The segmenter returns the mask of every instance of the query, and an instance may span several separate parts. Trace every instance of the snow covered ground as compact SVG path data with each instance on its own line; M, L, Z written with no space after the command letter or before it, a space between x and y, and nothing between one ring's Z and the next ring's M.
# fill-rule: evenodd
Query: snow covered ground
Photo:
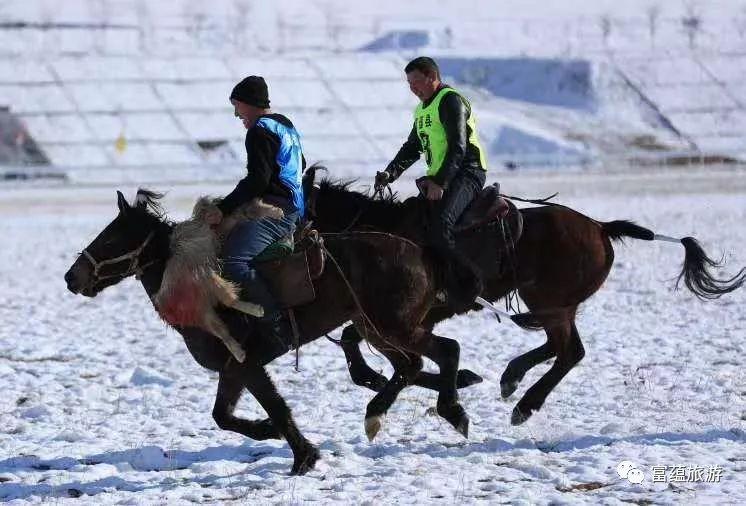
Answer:
M288 477L292 459L285 442L255 442L217 428L210 416L216 383L215 375L196 366L177 334L163 328L137 282L129 280L90 300L67 293L62 276L79 251L113 217L116 208L113 187L5 187L0 195L0 386L0 499L12 504L75 501L90 504L278 503L295 504L310 501L368 504L422 503L603 504L744 504L746 500L746 379L743 372L746 335L745 289L715 302L702 303L685 292L672 293L670 278L677 272L684 250L674 244L633 242L616 248L617 260L606 285L582 309L578 326L588 355L547 400L546 407L522 427L510 427L510 412L518 396L547 369L545 364L531 371L508 403L499 399L499 377L509 359L543 342L543 336L499 324L486 314L475 312L440 325L439 332L460 340L463 365L485 376L483 383L462 391L462 400L473 421L468 442L427 410L435 404L435 394L415 388L405 390L385 421L384 429L374 443L367 443L362 426L365 405L372 395L350 383L341 351L324 339L302 349L300 373L293 372L291 355L279 359L269 368L301 428L323 451L317 468L305 477ZM649 175L506 175L505 191L535 196L555 187L563 190L562 201L600 220L630 218L663 234L697 236L714 255L724 251L732 269L746 264L746 192L744 172L725 170L694 174L672 172ZM653 466L720 467L723 473L719 483L653 483ZM185 215L191 200L204 191L219 193L229 186L173 186L165 203L176 219ZM627 459L645 474L641 485L619 478L616 468ZM246 397L239 405L239 414L251 418L265 417L254 401ZM365 353L375 367L388 370L381 358Z

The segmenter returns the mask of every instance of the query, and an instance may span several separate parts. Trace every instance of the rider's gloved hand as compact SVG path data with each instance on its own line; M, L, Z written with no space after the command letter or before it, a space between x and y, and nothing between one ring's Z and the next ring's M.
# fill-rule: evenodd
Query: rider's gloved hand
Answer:
M374 185L374 190L379 191L383 189L387 185L391 182L391 178L390 173L384 170L385 171L380 171L376 173Z

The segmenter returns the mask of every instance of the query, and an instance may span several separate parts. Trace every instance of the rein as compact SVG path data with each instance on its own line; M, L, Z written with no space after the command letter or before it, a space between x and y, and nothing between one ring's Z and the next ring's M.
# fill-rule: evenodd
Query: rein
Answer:
M139 264L140 260L139 256L147 246L155 234L155 231L151 231L140 246L129 252L114 258L96 261L92 255L85 249L80 253L90 262L93 268L91 285L103 280L120 277L125 278L133 274L139 279L145 268L155 263L156 259L141 265ZM124 261L130 261L129 267L124 273L120 273L105 275L100 275L99 272L105 266L119 263Z
M390 184L386 183L385 185L375 190L372 198L375 202L375 200L383 200L386 198L384 193L388 192L388 197L391 198L393 194ZM348 232L355 226L362 215L364 211L366 206L360 206L357 212L351 221L340 233L344 233Z
M395 344L390 342L377 328L371 319L365 311L354 288L336 259L323 243L321 246L325 255L332 261L349 292L358 311L359 311L366 329L369 325L375 334L385 343L390 346L396 351L408 358L404 350ZM322 236L333 236L363 234L377 234L402 239L391 234L378 232L355 232L353 233L323 233ZM327 334L326 336L331 342L341 345L341 339L337 342ZM417 245L407 239L403 239L416 247Z

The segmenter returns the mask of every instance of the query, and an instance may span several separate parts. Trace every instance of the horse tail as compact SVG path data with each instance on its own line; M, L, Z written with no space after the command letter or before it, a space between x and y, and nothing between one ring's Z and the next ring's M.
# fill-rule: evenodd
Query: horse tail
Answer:
M628 220L616 220L614 221L601 223L602 229L611 240L616 241L623 241L625 237L643 240L651 241L655 239L655 235L653 231L638 225Z
M699 242L694 237L686 237L679 239L667 236L656 234L652 231L627 220L618 220L609 222L601 223L602 229L611 240L618 241L623 241L625 237L650 241L662 241L678 243L682 244L685 250L685 256L681 271L676 280L675 289L677 289L683 279L684 284L694 295L703 300L713 300L738 289L746 283L746 268L741 269L738 273L729 278L719 278L710 271L714 269L721 269L724 265L723 259L715 260L707 255Z

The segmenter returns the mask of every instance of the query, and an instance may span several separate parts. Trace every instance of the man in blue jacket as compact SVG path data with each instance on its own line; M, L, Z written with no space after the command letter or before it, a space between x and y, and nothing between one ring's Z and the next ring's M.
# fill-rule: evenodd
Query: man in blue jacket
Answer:
M233 88L230 98L236 116L241 119L246 130L247 174L237 185L233 191L223 198L218 207L223 215L227 215L239 206L257 197L267 203L283 208L284 214L283 219L263 218L239 223L228 236L223 247L223 275L242 287L242 299L262 305L265 309L265 316L260 321L265 329L276 334L286 327L282 314L264 282L253 266L251 261L270 245L293 233L298 222L304 215L304 202L302 188L302 173L305 164L299 134L288 117L271 112L267 85L261 76L248 76ZM210 221L219 222L222 216L213 216ZM279 336L286 339L290 336Z

